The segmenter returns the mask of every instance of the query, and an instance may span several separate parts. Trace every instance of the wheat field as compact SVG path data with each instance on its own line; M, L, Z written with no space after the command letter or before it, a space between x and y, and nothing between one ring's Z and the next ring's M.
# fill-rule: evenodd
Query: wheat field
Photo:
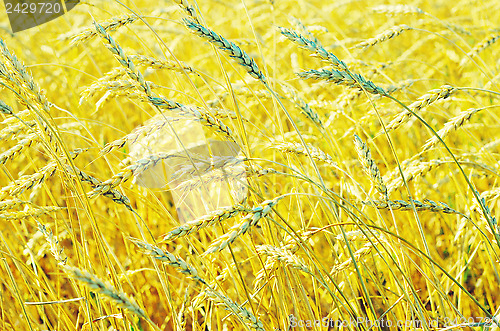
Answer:
M0 330L494 330L500 328L500 198L500 27L500 3L496 1L418 1L412 2L289 0L211 1L177 0L156 2L142 1L82 1L68 13L46 24L13 35L6 14L0 20Z

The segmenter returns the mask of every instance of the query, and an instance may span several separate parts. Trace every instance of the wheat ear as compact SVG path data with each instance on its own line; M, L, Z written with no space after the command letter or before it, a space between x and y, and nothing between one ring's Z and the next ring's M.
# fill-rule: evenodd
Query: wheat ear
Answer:
M416 112L420 110L438 100L447 98L456 91L456 88L448 85L444 85L439 89L435 89L430 91L426 94L422 96L416 101L407 107L412 111ZM388 131L396 129L409 119L412 115L411 111L406 110L394 117L392 121L386 126L386 130Z
M497 41L500 39L500 34L496 33L492 34L481 41L476 45L473 47L471 51L467 53L467 57L463 59L462 60L460 64L462 67L466 63L468 59L478 55L481 52L492 45Z
M404 24L402 25L395 26L379 34L372 38L363 41L357 44L355 47L362 48L370 47L385 41L393 38L399 35L404 31L412 29L412 28L407 25Z
M388 93L382 88L377 86L372 82L366 79L362 76L358 74L352 73L349 71L341 71L333 69L326 69L316 70L311 70L306 71L298 73L297 72L297 76L303 79L325 80L336 84L343 85L353 88L360 88L360 87L370 93L380 95L385 95Z
M45 225L43 225L37 221L39 231L45 236L47 242L49 243L51 252L58 264L63 266L67 264L68 257L65 255L64 250L60 245L59 241L56 236L54 236L51 230L47 229Z
M303 145L298 143L293 143L285 142L272 146L275 148L283 152L290 153L307 156L308 155ZM319 161L324 162L336 168L338 168L337 162L334 162L331 156L318 148L315 147L310 144L307 144L307 148L308 148L311 155L314 159Z
M92 191L88 193L88 197L91 198L106 194L119 185L129 180L133 176L138 174L157 164L160 160L171 158L177 156L173 154L161 153L157 154L153 154L146 157L137 161L133 164L125 168L120 172L109 179L98 184Z
M256 225L259 220L267 216L272 210L272 208L284 197L279 197L272 200L267 200L262 203L258 206L254 208L242 219L240 223L236 224L226 233L213 242L209 247L202 255L207 255L222 250L234 241L236 238L245 233L252 227Z
M185 236L190 235L191 233L199 231L201 229L220 222L227 219L231 218L242 212L250 212L249 208L241 205L234 205L234 206L223 208L212 212L206 215L200 217L194 220L188 222L172 230L164 236L162 241L170 241Z
M133 14L125 15L119 17L115 17L105 22L99 23L107 33L119 29L119 28L137 21L139 17ZM86 28L77 34L71 33L61 36L60 39L68 39L72 37L71 44L76 45L86 42L94 38L98 34L95 29L90 28Z
M442 202L437 203L429 199L425 199L423 203L417 200L412 200L413 204L414 204L417 211L423 211L440 212L448 214L458 214L467 217L460 212L453 209ZM381 209L388 209L404 211L409 211L413 210L411 202L400 200L375 200L363 202L363 204Z
M301 271L305 273L311 274L311 272L302 260L292 253L286 249L270 245L259 245L255 247L257 248L257 253L267 255L271 262L281 262L290 267Z
M378 192L383 195L386 200L388 200L388 190L383 180L379 169L372 157L371 152L368 146L363 142L359 136L354 135L354 140L356 149L361 163L365 172L367 173Z
M291 41L297 44L301 47L306 49L314 53L322 59L330 62L335 68L339 70L344 71L348 70L347 66L344 62L340 60L332 53L327 51L321 44L309 39L294 31L290 29L279 27L281 34Z
M468 110L463 112L462 112L445 123L444 127L438 131L437 130L437 135L443 140L451 131L456 130L460 127L466 122L469 121L472 116L476 113L480 111L485 108L472 108ZM422 148L422 151L426 151L436 145L440 141L436 136L432 136L426 143Z
M134 300L130 298L124 293L116 289L110 284L101 280L97 277L87 271L65 265L67 266L63 266L64 271L71 277L83 283L92 290L103 295L115 303L120 307L128 310L138 316L146 320L150 321L145 313L137 304Z
M239 46L219 35L213 31L190 19L183 19L184 23L188 29L200 37L206 40L225 52L246 70L248 74L254 78L259 80L264 83L266 83L266 78L260 70L254 60L243 50Z
M192 266L187 263L181 258L175 256L167 251L163 250L156 246L140 240L133 238L129 238L129 240L142 250L143 253L171 266L176 268L182 273L188 275L195 280L205 284L207 283L204 280L198 276L197 270Z
M129 198L121 193L115 189L111 189L108 191L103 193L102 195L112 199L115 203L122 204L131 211L133 211ZM76 177L83 182L90 184L93 188L97 188L102 182L96 178L90 175L75 167ZM68 173L73 174L73 169L68 164L67 169Z
M374 12L378 13L389 14L387 15L408 14L425 14L425 12L419 8L414 6L406 5L380 5L371 8Z

